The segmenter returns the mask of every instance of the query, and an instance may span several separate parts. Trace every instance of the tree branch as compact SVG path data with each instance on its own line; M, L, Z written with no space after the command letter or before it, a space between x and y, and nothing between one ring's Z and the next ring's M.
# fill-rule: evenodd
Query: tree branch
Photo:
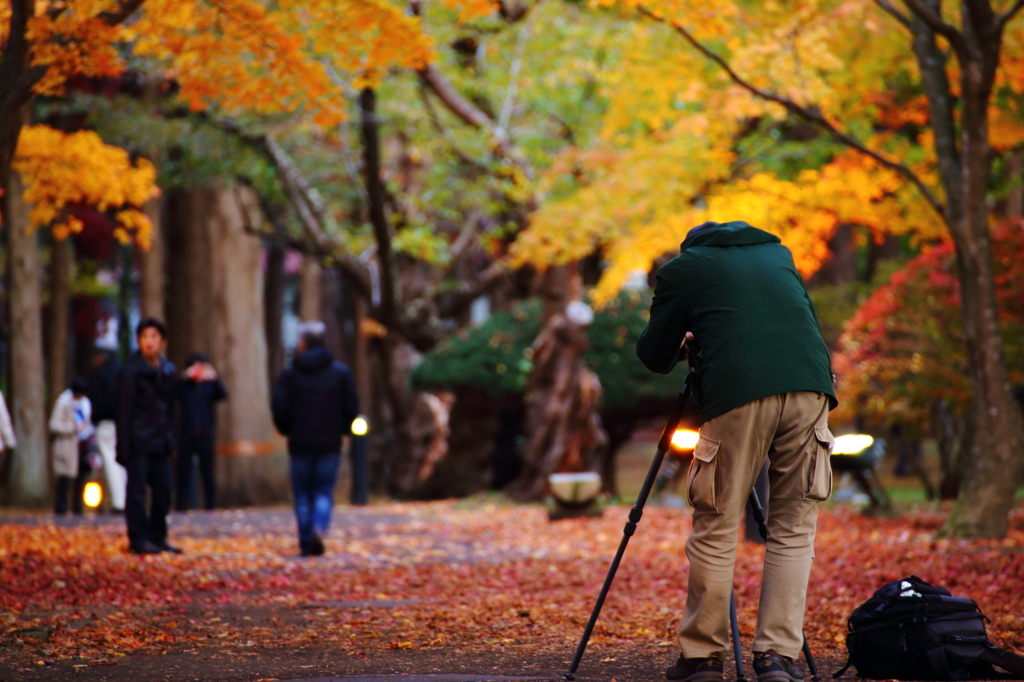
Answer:
M474 158L459 148L457 143L448 129L446 129L439 119L436 111L429 97L423 80L421 79L418 89L420 96L429 118L436 131L448 142L453 152L463 164L482 170L487 170L488 164L485 162Z
M360 95L361 128L363 141L364 171L368 200L368 207L381 268L381 304L376 312L381 322L392 327L398 327L396 312L396 286L394 255L392 250L390 229L384 209L385 195L383 184L380 177L381 161L379 138L379 124L376 114L376 99L374 89L364 88Z
M1005 26L1024 6L1024 0L1017 0L1009 9L998 17L998 22L999 30L1002 31Z
M669 25L697 50L720 67L734 82L759 98L781 105L793 114L825 129L837 141L873 159L883 166L896 172L908 180L917 187L932 208L945 220L944 206L934 194L912 170L903 164L893 161L870 149L854 138L838 129L819 112L805 107L789 99L764 90L750 83L737 74L724 59L697 40L684 28L654 14L641 5L638 10L644 15L656 21Z
M295 165L288 154L282 149L271 135L264 135L261 140L266 149L267 154L287 184L296 190L296 196L312 213L316 219L310 223L311 235L318 243L326 244L331 241L326 231L334 221L328 213L321 197L311 186Z
M465 311L474 300L488 292L502 280L509 272L507 265L502 261L496 261L483 270L475 281L462 281L455 290L449 290L434 297L438 300L439 314L443 317L454 317Z
M931 29L946 38L960 59L966 61L967 55L967 47L962 33L954 26L944 21L934 12L919 0L903 0L904 4Z
M432 62L417 72L421 79L446 107L464 122L473 127L487 132L491 139L491 145L496 155L517 165L527 177L533 177L533 170L522 156L516 152L512 141L505 130L494 121L486 113L462 96ZM422 0L411 0L410 9L415 16L421 16ZM521 16L527 16L525 10Z
M518 80L522 65L526 47L534 20L537 15L536 10L544 0L540 0L529 14L527 19L520 31L518 36L514 58L510 70L509 83L497 125L497 129L503 134L507 134L513 110L518 89Z
M267 200L252 184L247 178L239 177L239 181L253 189L257 197L262 215L274 226L273 231L262 230L249 219L248 215L245 216L245 230L252 235L286 246L305 255L326 261L325 265L335 265L349 275L360 295L369 298L371 294L368 275L365 268L355 259L348 257L342 257L333 249L325 249L310 240L292 236Z
M323 258L329 258L350 275L360 293L369 298L372 289L369 274L365 266L358 259L345 251L341 244L327 233L326 226L332 222L320 196L316 193L288 155L270 135L259 137L246 133L233 121L216 119L198 113L201 118L218 128L237 136L240 140L262 154L274 167L285 186L291 203L298 215L307 241L295 241L284 232L280 238L290 240L291 245L301 244L303 252L313 252ZM270 221L276 221L261 197L261 208ZM280 232L282 226L275 224Z
M109 25L114 26L124 22L143 4L145 0L122 0L116 9L100 13L97 17Z
M900 24L909 29L911 28L911 23L909 18L901 13L886 0L874 0L876 5L896 19Z

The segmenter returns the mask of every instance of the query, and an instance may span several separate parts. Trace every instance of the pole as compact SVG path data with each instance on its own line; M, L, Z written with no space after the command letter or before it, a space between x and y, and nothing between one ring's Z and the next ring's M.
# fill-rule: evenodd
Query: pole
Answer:
M743 661L738 623L735 595L734 590L730 595L730 615L732 639L736 669L736 676L737 682L745 682L746 679Z
M352 470L352 487L350 500L352 505L362 506L368 504L369 498L369 473L367 443L366 437L353 435L351 439L350 453Z
M570 682L575 681L575 673L581 661L606 597L630 538L635 533L637 524L641 519L644 506L657 478L659 470L671 443L671 438L677 427L689 398L690 388L688 376L680 392L660 439L657 452L652 462L636 501L629 514L620 543L581 639L568 672L564 678Z

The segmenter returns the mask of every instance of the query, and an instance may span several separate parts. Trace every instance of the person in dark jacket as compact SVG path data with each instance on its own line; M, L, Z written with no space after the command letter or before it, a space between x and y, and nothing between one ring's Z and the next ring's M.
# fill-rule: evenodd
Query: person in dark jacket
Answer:
M113 513L123 513L125 505L127 472L124 467L116 461L117 381L121 368L116 358L115 349L97 345L94 357L94 366L88 377L86 393L92 405L92 421L96 428L96 444L103 461L101 471L104 478Z
M301 555L316 556L324 553L323 538L328 529L333 503L333 493L340 461L342 436L351 433L351 426L359 411L358 396L351 373L345 365L335 361L331 353L324 347L326 328L322 322L310 321L299 325L300 338L297 355L290 366L283 371L275 385L272 398L272 410L275 426L288 440L292 483Z
M128 475L125 513L131 553L150 554L166 551L180 553L179 549L167 543L167 514L170 508L172 481L171 451L175 448L173 411L176 385L175 366L162 356L166 340L166 328L162 322L153 318L145 318L137 325L137 339L139 350L132 354L119 375L117 403L117 461L126 467ZM151 507L148 514L146 508L147 487L151 494Z
M834 441L827 424L828 411L836 406L829 354L821 337L815 311L788 249L773 235L740 221L721 224L708 222L692 230L681 246L681 254L659 270L649 323L637 342L637 355L649 370L668 374L682 356L681 345L686 338L688 359L694 367L693 396L700 411L701 427L688 478L687 497L694 508L691 533L686 545L690 566L686 604L679 628L680 657L666 672L667 679L710 682L723 679L722 657L728 642L729 614L738 529L751 490L763 464L767 459L770 485L767 540L757 629L753 647L755 671L760 682L800 682L803 678L794 661L801 649L803 619L819 502L830 496L832 482L829 458Z
M194 507L194 459L198 459L200 477L202 478L205 508L210 511L216 507L216 488L214 464L214 440L216 429L215 403L227 399L228 394L216 371L204 354L194 351L186 359L186 368L177 386L177 395L180 413L180 426L178 446L176 505L177 511L185 511Z

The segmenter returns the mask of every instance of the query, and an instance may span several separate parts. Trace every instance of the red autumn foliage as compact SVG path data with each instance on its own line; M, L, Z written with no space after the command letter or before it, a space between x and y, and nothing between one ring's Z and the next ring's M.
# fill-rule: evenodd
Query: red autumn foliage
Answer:
M844 421L859 413L881 424L899 423L922 431L927 425L929 407L933 400L950 400L959 411L965 410L970 398L969 379L960 314L960 285L956 274L955 253L952 243L944 243L927 250L893 275L889 283L875 290L846 325L839 343L840 351L832 358L842 402L832 421ZM997 301L1011 379L1016 383L1024 382L1024 257L1024 219L1001 223L992 230Z

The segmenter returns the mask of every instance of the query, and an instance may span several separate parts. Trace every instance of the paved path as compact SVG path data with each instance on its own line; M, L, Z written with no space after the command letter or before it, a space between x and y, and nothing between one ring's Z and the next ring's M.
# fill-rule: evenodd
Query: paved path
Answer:
M541 677L517 677L506 675L449 675L442 674L412 675L361 675L341 677L318 677L302 680L282 680L282 682L503 682L507 680L550 680L555 678Z
M335 508L330 532L326 540L329 552L318 560L338 569L373 570L413 564L489 564L526 559L569 559L578 556L580 545L563 542L494 543L495 521L485 514L453 513L450 503L412 505L393 504L368 507L339 506ZM196 539L267 538L267 547L275 546L286 556L294 556L297 546L294 513L288 508L248 508L233 510L174 512L169 515L169 540ZM9 513L0 517L0 524L49 525L65 528L94 528L110 535L113 542L125 542L123 516L107 514L87 514L83 517ZM520 509L518 513L529 515L528 524L534 524L545 513L536 508ZM624 517L625 512L613 507L605 517Z

